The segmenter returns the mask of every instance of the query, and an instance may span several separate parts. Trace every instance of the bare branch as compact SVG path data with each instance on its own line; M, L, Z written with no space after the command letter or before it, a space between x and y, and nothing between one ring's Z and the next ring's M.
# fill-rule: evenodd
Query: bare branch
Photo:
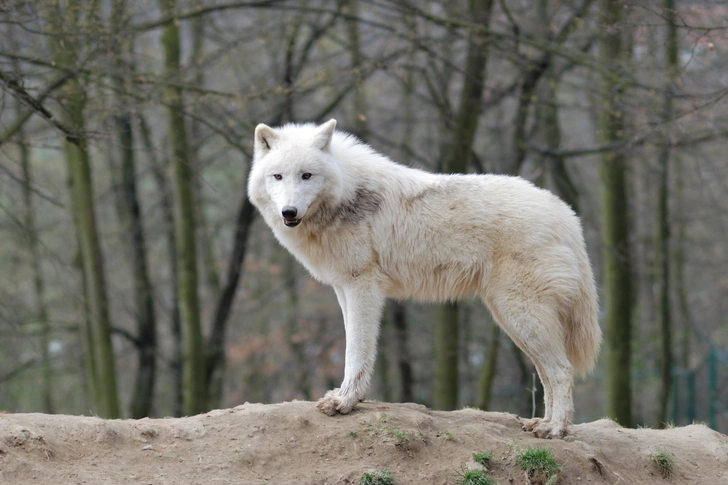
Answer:
M31 107L24 115L17 119L15 123L0 136L0 146L17 133L24 125L27 120L37 111ZM35 101L40 104L54 91L64 85L73 75L71 72L66 72L55 81L48 86L38 97ZM0 76L4 75L0 71Z
M194 8L188 11L173 15L164 17L163 18L148 22L132 27L131 31L146 31L161 27L173 22L190 19L211 13L234 9L253 8L262 8L271 7L285 2L281 0L261 0L263 1L241 2L235 2L224 4Z
M56 117L42 105L42 100L37 99L32 96L12 77L1 71L0 72L0 79L7 89L13 92L17 99L24 105L28 107L65 135L66 140L82 148L81 143L85 135L69 128L54 118ZM73 76L67 74L63 82L64 83Z

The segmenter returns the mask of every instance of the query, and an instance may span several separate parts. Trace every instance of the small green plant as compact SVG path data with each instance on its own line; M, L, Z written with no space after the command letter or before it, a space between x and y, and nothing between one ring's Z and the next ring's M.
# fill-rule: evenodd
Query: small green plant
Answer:
M359 482L359 485L395 485L395 482L391 472L388 470L374 470L371 472L365 472Z
M464 470L460 472L458 478L456 482L457 485L497 485L495 481L489 476L488 476L486 471L481 469L475 469L471 470Z
M535 484L551 485L557 482L562 466L557 462L552 449L539 447L527 447L526 449L518 452L516 459L518 464L528 475L531 482Z
M472 457L475 462L485 467L487 467L492 459L492 453L487 451L479 453L474 453Z
M455 436L450 432L445 432L442 436L446 441L455 442L456 440Z
M358 437L358 433L355 431L350 431L349 434L350 438L354 439Z
M668 479L672 476L673 468L674 463L672 458L669 453L662 451L658 451L649 456L652 460L658 467L663 478Z
M391 429L391 433L395 440L395 446L399 448L405 448L409 441L409 438L407 432L397 429Z

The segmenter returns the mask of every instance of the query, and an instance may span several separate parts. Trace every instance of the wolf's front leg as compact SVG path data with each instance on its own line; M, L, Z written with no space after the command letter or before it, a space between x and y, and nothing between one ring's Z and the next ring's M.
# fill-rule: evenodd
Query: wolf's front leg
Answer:
M345 373L341 387L327 392L325 396L318 401L317 408L326 414L332 416L338 413L347 414L363 399L368 389L376 356L376 349L381 313L385 299L382 293L376 285L360 284L355 286L335 288L337 297L341 307L345 325L346 339Z

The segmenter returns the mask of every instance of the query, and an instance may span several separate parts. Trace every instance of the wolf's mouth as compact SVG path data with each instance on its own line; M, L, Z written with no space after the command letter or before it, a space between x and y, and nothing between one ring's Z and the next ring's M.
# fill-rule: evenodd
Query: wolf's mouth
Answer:
M284 219L284 225L288 227L295 227L300 224L301 220L302 219Z

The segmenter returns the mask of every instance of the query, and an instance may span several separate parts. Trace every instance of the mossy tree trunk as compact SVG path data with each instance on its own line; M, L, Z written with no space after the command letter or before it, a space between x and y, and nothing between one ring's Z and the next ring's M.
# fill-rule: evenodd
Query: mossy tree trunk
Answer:
M205 370L199 304L196 235L193 182L194 175L189 154L184 114L183 91L180 85L170 82L164 87L164 102L167 108L169 138L171 146L174 186L174 218L177 265L179 273L178 295L180 307L181 335L182 339L183 411L184 415L193 415L203 412L206 407L206 401L204 377ZM162 45L165 61L165 76L168 81L176 80L180 71L180 40L177 22L171 22L165 28L162 35ZM176 8L176 0L159 0L160 10L166 15L174 15Z
M603 237L604 289L606 314L606 363L607 415L626 427L633 426L631 382L632 300L632 274L630 252L626 157L621 150L603 153L600 166ZM615 0L599 0L599 57L603 72L601 80L599 124L599 139L602 144L614 143L624 138L624 109L621 98L622 89L619 83L619 64L623 57L621 36L623 35L621 20L623 3Z
M490 341L485 354L485 361L479 378L476 402L476 406L483 410L489 410L493 386L495 381L498 355L499 351L500 331L499 327L493 322L491 322L491 330Z
M22 190L25 209L24 227L28 238L28 247L31 257L35 298L37 309L36 318L40 333L41 361L42 389L43 412L51 414L55 412L53 396L53 384L54 374L49 352L51 326L48 317L45 293L45 281L41 265L41 260L39 248L39 238L35 220L35 210L33 202L33 192L32 188L33 180L29 149L26 140L24 131L21 127L16 136L20 151L20 162L23 176L22 181ZM21 106L18 102L17 116L22 118Z
M80 253L85 282L86 298L86 307L88 314L91 358L94 370L92 376L95 380L96 411L101 417L117 419L120 415L113 348L111 341L111 330L103 259L97 227L90 161L88 146L84 138L78 137L75 143L65 141L65 154L72 184L72 207L77 214L78 234L80 238ZM71 80L65 93L66 106L68 115L64 121L82 134L85 126L83 112L85 102L83 89L78 80Z
M481 101L485 80L485 67L487 62L488 52L486 35L482 32L471 31L468 37L467 57L459 105L451 138L443 149L444 159L443 172L448 173L466 173L480 112ZM455 409L458 404L458 337L459 333L458 316L458 305L455 301L443 304L437 309L435 327L435 375L434 408L448 410ZM469 9L473 22L488 28L492 0L470 0Z
M658 207L658 228L656 236L656 261L658 265L659 282L658 287L658 309L661 345L660 360L660 388L657 414L655 419L657 427L665 427L667 420L668 408L670 399L673 357L672 330L670 300L670 249L671 245L670 218L668 202L669 190L671 149L668 140L664 140L658 154L659 170ZM666 23L666 74L662 121L666 124L671 122L673 117L673 108L674 84L678 69L678 46L675 5L675 0L664 0L664 12Z
M119 418L120 413L113 348L111 338L111 326L102 251L97 227L89 148L85 133L85 117L86 93L79 76L73 76L58 94L64 102L62 122L70 131L64 143L64 152L69 175L70 196L74 222L79 244L79 252L85 296L86 326L84 332L86 347L88 376L96 413L105 418ZM78 51L85 38L77 33L89 31L98 6L95 2L88 4L80 0L73 0L66 3L54 2L49 5L48 27L53 35L52 48L56 64L73 69L78 63Z

